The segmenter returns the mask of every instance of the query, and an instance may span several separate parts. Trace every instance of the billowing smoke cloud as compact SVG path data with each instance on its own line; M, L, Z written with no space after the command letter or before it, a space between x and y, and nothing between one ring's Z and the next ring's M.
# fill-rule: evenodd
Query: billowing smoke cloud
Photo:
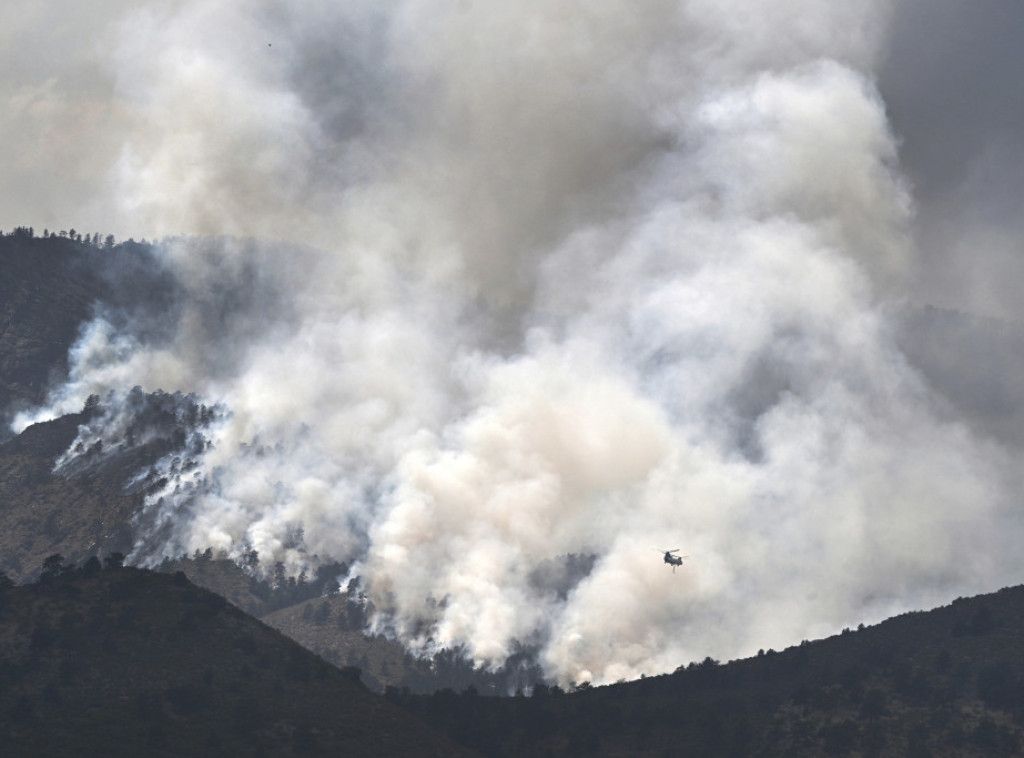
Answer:
M298 567L329 558L353 561L379 613L377 623L419 650L460 644L481 664L498 665L519 646L534 646L554 678L605 681L668 670L703 656L734 657L1018 579L1013 564L1021 538L1012 452L960 419L897 347L891 298L905 292L916 265L911 246L912 201L873 77L886 41L889 3L835 0L457 3L428 0L294 4L182 1L111 9L113 52L91 48L119 148L104 172L116 221L155 235L189 234L161 244L158 264L176 296L154 321L138 310L101 312L74 348L72 377L47 412L78 408L89 394L129 388L189 392L220 409L189 475L149 500L134 558L140 562L209 546ZM678 547L694 558L673 574L651 550Z

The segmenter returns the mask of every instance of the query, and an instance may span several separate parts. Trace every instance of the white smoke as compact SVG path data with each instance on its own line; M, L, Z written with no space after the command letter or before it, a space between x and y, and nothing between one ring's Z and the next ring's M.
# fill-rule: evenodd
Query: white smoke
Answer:
M161 263L181 289L171 323L158 338L132 324L98 317L75 347L71 381L54 398L55 410L76 408L89 394L132 387L190 392L229 409L192 476L207 483L188 505L170 489L148 503L145 523L171 525L170 537L139 537L138 561L210 546L299 567L319 559L355 560L384 627L418 650L461 644L478 663L498 665L521 644L539 646L547 673L560 679L606 681L664 671L705 656L734 657L1018 579L1012 560L1021 539L1011 453L967 429L908 364L894 342L890 297L902 293L913 258L908 236L912 205L872 74L884 42L889 3L836 0L454 3L425 0L340 4L184 1L146 5L119 15L111 69L123 148L109 168L120 210L151 234L191 234L163 244ZM538 568L569 555L595 556L592 571L565 593L538 579ZM674 573L651 550L677 548L694 557Z

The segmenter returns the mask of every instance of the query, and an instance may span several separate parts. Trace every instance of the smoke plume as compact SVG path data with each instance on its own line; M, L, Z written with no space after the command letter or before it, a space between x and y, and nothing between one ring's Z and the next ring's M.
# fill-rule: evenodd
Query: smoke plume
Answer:
M330 3L178 2L104 3L97 35L76 44L83 87L72 93L60 72L36 71L14 95L23 106L2 125L14 134L41 122L68 132L74 113L93 114L79 127L103 138L70 164L74 180L99 186L80 222L163 238L153 262L174 296L158 310L139 303L100 310L73 349L71 376L42 414L78 409L91 393L141 402L129 389L190 393L218 411L194 446L187 474L147 501L133 560L143 563L209 546L298 569L330 558L352 562L378 612L375 624L420 651L461 645L478 664L496 666L524 646L538 649L547 674L562 681L607 681L660 672L706 656L731 658L1014 581L1021 540L1015 450L937 392L897 343L899 300L915 289L914 203L875 77L889 44L890 3L836 0L453 3L434 0ZM673 573L652 550L673 548L693 557ZM88 441L119 432L87 429Z

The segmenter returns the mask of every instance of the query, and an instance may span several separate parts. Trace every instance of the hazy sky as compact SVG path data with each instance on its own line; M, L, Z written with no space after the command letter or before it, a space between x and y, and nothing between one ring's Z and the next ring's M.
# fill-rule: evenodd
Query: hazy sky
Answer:
M978 2L910 0L899 4L886 60L880 70L879 84L894 126L902 141L900 152L903 168L914 183L920 256L914 293L920 300L994 316L1021 320L1024 309L1016 284L1024 274L1024 250L1021 232L1024 204L1024 105L1017 86L1024 69L1020 43L1024 36L1024 7L1010 0L989 0Z
M328 557L354 561L387 629L418 650L461 644L478 663L498 664L518 645L534 645L552 677L604 681L664 671L703 656L732 657L1020 580L1019 438L997 424L965 353L967 341L915 307L929 303L1012 320L1024 316L1012 285L1019 267L1016 32L1024 11L1013 2L887 2L883 0L667 0L587 2L262 2L173 2L46 3L0 12L2 85L0 223L163 238L156 260L182 293L166 330L144 329L146 314L98 313L72 352L72 377L41 414L77 409L89 393L131 388L191 391L232 410L198 467L147 504L147 519L172 523L171 537L141 534L134 561L212 545L236 554L251 547L295 570ZM596 556L593 571L562 595L543 573L569 553ZM81 434L111 447L131 422L127 403ZM1020 362L998 352L984 369L1005 380L1012 417ZM651 550L678 547L694 559L674 575Z

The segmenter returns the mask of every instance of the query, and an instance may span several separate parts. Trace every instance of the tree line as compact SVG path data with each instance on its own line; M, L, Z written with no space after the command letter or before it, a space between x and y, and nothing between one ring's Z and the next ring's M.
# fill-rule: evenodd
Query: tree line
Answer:
M111 250L120 244L112 233L104 235L98 232L88 233L83 233L73 228L65 230L52 231L46 228L41 234L37 234L35 228L31 226L16 226L9 232L0 231L0 237L5 237L17 239L62 239L88 246L100 250ZM132 245L137 243L134 238L129 238L122 243ZM147 240L143 238L137 242L144 245L148 244Z

